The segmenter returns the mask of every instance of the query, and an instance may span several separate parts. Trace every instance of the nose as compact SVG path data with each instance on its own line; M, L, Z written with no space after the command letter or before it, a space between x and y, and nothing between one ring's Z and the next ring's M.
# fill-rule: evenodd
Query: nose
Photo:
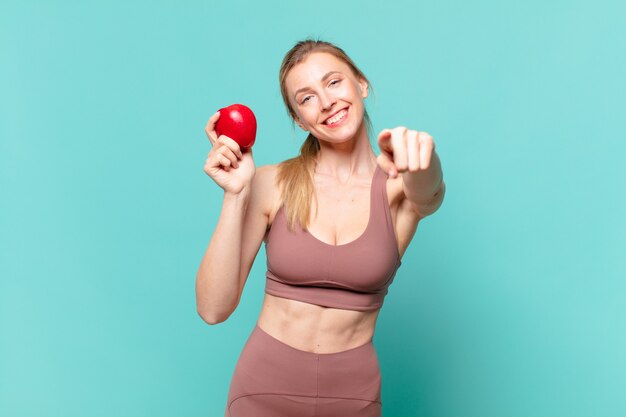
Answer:
M320 96L320 103L322 107L322 110L329 110L335 104L337 100L333 96L328 94L324 92Z

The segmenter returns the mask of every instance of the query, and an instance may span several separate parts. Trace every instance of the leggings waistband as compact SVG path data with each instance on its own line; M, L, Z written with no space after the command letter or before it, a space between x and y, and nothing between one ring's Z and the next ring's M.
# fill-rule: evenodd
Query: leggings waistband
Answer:
M258 333L263 338L268 339L276 345L281 347L282 350L290 351L293 353L305 356L313 356L326 357L324 358L345 356L357 354L361 350L368 350L373 348L373 339L371 339L367 342L359 346L347 349L343 351L326 353L319 353L302 350L294 347L274 337L261 328L257 323L252 333Z

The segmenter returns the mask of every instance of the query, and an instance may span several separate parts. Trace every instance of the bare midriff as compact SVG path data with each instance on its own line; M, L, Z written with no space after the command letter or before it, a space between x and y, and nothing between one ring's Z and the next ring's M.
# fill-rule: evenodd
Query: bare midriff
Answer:
M357 311L325 307L275 296L265 293L263 304L257 324L265 332L286 344L299 350L315 353L335 353L361 346L372 340L374 333L376 322L380 309L368 311Z

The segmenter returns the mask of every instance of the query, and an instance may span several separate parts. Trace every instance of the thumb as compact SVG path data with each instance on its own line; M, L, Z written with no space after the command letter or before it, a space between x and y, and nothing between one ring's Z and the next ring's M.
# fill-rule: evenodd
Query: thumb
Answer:
M385 141L391 138L392 134L391 130L389 129L384 129L379 133L378 138L379 145L381 141Z
M383 129L378 136L378 144L381 151L386 154L391 155L393 154L393 149L391 141L392 135L392 131L389 129Z
M377 158L377 161L382 170L387 173L389 177L396 178L398 172L396 167L391 158L385 153L381 153Z

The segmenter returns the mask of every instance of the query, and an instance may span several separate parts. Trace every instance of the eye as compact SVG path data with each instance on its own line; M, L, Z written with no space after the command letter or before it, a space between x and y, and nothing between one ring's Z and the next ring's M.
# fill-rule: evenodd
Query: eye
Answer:
M310 96L305 96L300 102L300 104L304 104L309 101L307 100L313 96L308 95ZM341 82L343 80L339 79L338 79L331 81L329 85L330 86L334 85Z

